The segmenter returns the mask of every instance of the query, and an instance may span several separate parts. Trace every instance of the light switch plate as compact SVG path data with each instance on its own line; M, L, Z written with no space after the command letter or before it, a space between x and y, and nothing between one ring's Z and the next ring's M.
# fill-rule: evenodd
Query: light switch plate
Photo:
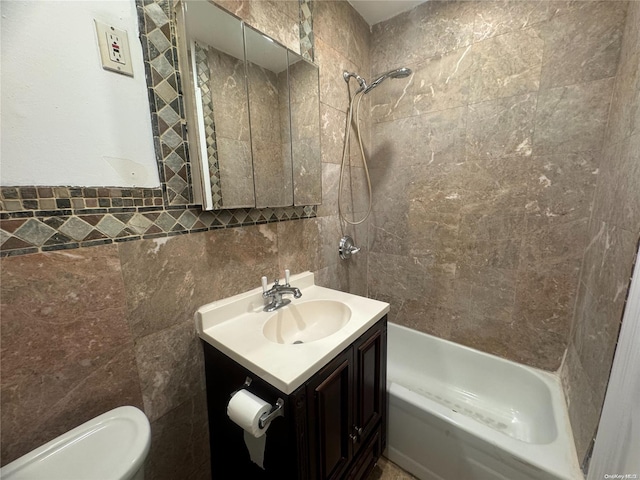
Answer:
M129 46L128 37L127 32L106 24L94 19L97 35L102 65L105 70L112 71L133 77L133 69Z

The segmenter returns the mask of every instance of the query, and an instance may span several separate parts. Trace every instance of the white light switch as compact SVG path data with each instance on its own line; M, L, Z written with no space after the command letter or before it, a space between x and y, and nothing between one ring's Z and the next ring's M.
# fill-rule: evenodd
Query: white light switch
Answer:
M127 32L105 24L94 19L96 29L102 64L104 69L130 76L133 76L133 70L130 53Z

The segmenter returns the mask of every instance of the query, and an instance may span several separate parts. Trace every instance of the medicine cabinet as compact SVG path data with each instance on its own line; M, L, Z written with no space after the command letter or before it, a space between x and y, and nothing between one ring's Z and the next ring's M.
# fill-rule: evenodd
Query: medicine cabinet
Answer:
M187 121L187 127L195 200L206 210L241 208L266 208L321 204L321 174L319 92L319 79L317 66L251 27L216 5L202 0L182 0L175 4L179 60Z

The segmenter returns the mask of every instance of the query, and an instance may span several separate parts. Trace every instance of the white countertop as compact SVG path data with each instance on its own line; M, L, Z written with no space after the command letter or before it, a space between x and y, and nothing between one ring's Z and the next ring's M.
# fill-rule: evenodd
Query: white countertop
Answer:
M342 302L351 309L351 318L339 331L319 340L302 344L281 344L270 341L263 334L264 324L275 312L263 312L264 301L260 287L242 294L205 305L199 308L195 315L196 327L200 338L216 348L258 376L286 394L290 394L366 331L389 311L389 304L359 296L317 286L312 273L306 272L291 277L290 285L300 289L303 296L299 299L292 299L292 306L314 300L330 300Z

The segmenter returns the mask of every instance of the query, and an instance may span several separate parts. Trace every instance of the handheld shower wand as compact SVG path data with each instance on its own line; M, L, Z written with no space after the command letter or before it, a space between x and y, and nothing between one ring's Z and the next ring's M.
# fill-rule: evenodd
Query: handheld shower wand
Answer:
M379 85L388 78L405 78L413 73L409 68L404 67L386 72L373 81L369 86L364 78L355 73L344 71L343 74L344 81L348 84L351 78L355 78L359 85L358 89L353 96L350 101L347 118L347 122L341 166L338 195L338 208L340 218L350 225L357 225L362 223L369 217L372 207L372 190L368 167L360 132L359 117L359 112L360 102L363 96ZM350 221L343 215L341 203L343 178L350 136L351 124L353 116L353 105L356 98L356 118L355 122L358 141L361 154L368 187L369 199L369 203L367 212L361 220L355 221Z

